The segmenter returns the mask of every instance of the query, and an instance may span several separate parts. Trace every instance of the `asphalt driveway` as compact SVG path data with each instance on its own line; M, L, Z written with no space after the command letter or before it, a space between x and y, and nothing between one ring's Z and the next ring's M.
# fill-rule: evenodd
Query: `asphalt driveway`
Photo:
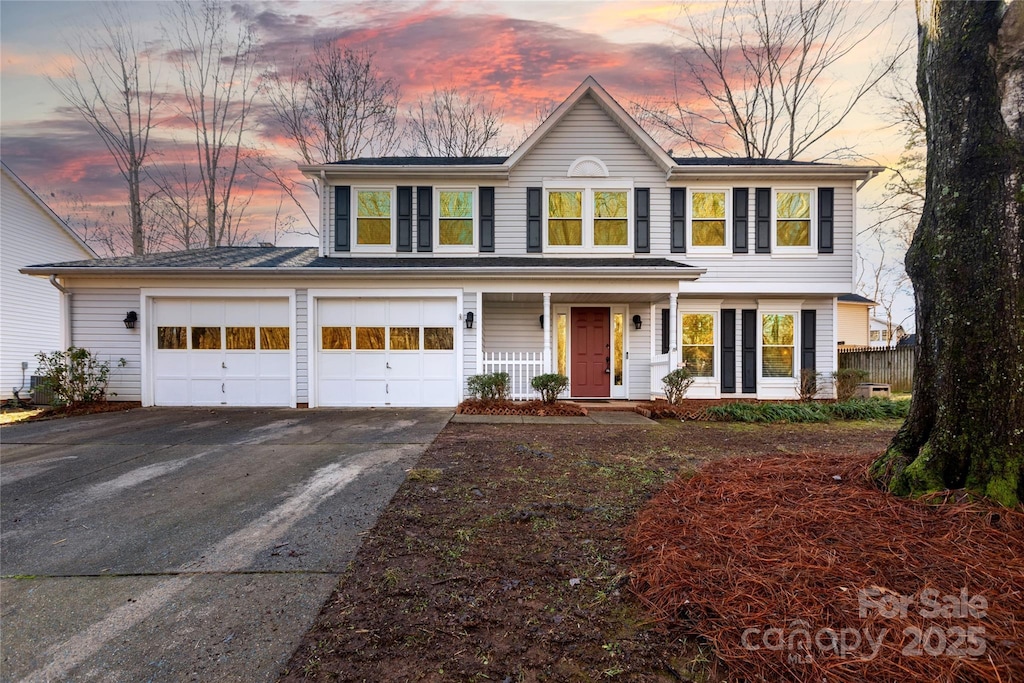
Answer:
M450 418L450 411L434 409L336 410L168 409L164 407L8 426L0 430L0 619L2 623L0 675L4 681L190 681L271 681L297 644L357 550L361 533L370 529L414 462Z

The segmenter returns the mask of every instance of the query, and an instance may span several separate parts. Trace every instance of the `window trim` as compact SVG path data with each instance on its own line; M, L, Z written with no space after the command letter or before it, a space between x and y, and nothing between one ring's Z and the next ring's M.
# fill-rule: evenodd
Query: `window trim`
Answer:
M758 386L775 387L797 387L802 369L800 352L802 300L780 300L772 302L760 302L757 309L757 324L756 367ZM793 375L789 377L765 377L763 373L763 315L773 315L777 314L792 315L794 319L793 362Z
M805 186L772 186L771 191L771 251L773 255L812 255L817 256L818 243L817 188ZM809 196L809 245L801 246L782 246L778 245L777 226L778 219L777 212L777 196L778 192L807 192Z
M733 253L733 188L721 186L697 186L686 188L686 230L687 250L693 254L712 255L718 255L732 257ZM712 246L694 245L693 240L693 226L694 216L692 200L694 192L723 192L725 196L725 244L721 246Z
M705 387L717 391L720 386L720 370L722 347L721 312L722 300L678 299L676 318L677 331L676 342L679 363L682 368L683 356L682 352L683 346L683 316L691 314L711 314L713 318L713 355L712 364L713 374L709 376L694 376L694 387Z
M479 187L462 185L438 186L433 187L433 204L434 210L432 214L433 247L434 251L457 253L478 253L479 247L480 206L479 195ZM441 206L440 195L442 191L446 192L457 191L469 191L472 195L472 243L468 245L444 245L440 239L440 212Z
M544 251L552 253L576 253L587 252L610 253L633 253L635 225L634 215L635 211L634 183L632 179L618 178L575 178L544 179L542 190L542 242ZM554 245L549 244L548 220L549 194L554 191L580 191L582 195L582 244L578 246ZM594 191L595 191L618 191L626 193L627 211L627 242L622 245L594 245Z
M388 253L396 251L397 237L397 186L391 185L366 185L364 186L351 186L350 208L351 214L351 239L350 248L352 252L377 253ZM372 192L374 191L386 191L390 193L390 242L386 244L379 244L365 245L359 244L358 235L358 200L359 192Z

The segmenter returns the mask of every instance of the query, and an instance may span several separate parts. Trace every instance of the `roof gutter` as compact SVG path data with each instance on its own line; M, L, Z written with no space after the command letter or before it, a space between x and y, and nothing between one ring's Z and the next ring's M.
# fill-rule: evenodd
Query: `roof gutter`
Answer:
M299 165L299 169L306 177L333 178L373 178L403 176L428 177L450 177L507 180L509 175L509 167L503 164L499 165L488 164L463 166L451 165Z
M727 166L677 166L671 169L668 175L668 180L679 180L760 176L776 178L817 179L846 179L850 180L863 179L862 185L883 171L886 167L874 166L840 166L832 167L749 165L729 165Z

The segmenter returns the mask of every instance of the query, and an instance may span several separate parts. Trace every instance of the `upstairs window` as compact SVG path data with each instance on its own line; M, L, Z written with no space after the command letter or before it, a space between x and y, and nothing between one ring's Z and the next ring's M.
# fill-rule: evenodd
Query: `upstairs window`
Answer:
M590 248L621 251L630 247L632 227L632 191L613 181L602 182L594 180L592 187L546 187L545 244L553 251L569 251Z
M477 201L475 190L468 189L437 189L436 194L437 215L436 224L436 243L439 249L464 250L475 250Z
M720 252L727 253L731 251L731 233L729 222L731 203L731 192L724 189L695 189L689 191L689 226L690 246L695 251Z
M386 247L391 245L393 241L393 191L388 189L357 189L355 193L356 238L355 243L357 247Z
M814 208L814 191L807 189L774 190L773 199L774 210L773 215L773 247L783 252L787 250L798 251L812 251L815 246L812 219Z

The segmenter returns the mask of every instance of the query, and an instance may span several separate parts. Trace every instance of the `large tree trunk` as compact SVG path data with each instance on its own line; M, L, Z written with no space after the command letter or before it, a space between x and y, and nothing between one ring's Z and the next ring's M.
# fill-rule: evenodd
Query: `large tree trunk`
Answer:
M1024 186L1024 0L1011 4L934 0L929 17L920 17L918 85L926 110L928 155L926 200L921 221L905 260L916 294L917 334L920 345L910 414L888 449L872 466L873 477L895 494L915 496L942 489L969 489L1009 506L1024 500Z

